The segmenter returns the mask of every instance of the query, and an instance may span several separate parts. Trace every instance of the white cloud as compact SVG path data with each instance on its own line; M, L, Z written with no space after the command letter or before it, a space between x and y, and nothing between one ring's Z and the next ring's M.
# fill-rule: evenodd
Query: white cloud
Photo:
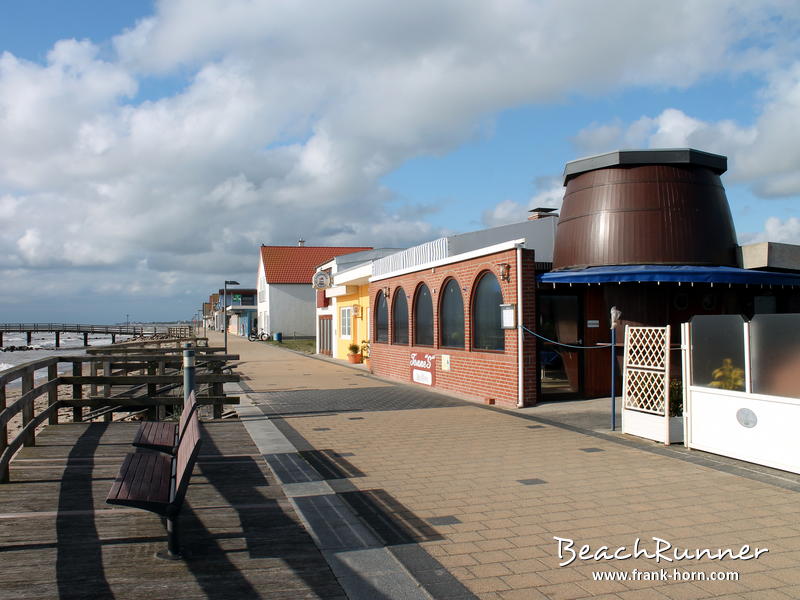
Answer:
M734 183L747 183L760 197L786 197L800 194L800 147L796 139L796 132L800 130L800 61L773 73L769 84L762 94L764 102L752 126L741 125L731 120L711 122L694 118L675 108L666 109L654 118L643 117L626 127L617 120L608 124L594 123L577 134L572 141L580 151L592 154L628 147L692 147L729 156L729 169L727 177Z
M766 241L793 244L800 244L800 218L792 217L783 220L777 217L769 217L764 224L764 229L760 232L743 236L742 243L753 243Z
M160 0L152 14L112 40L117 57L105 60L91 41L62 40L53 46L44 65L25 61L5 52L0 62L0 219L13 217L22 229L0 231L0 268L72 269L77 273L61 291L89 286L93 268L102 273L104 290L123 290L135 280L136 289L164 293L204 288L220 273L252 278L257 243L292 243L302 235L311 244L368 244L398 246L424 241L441 233L418 215L405 213L379 179L414 156L443 154L476 135L491 115L509 107L642 85L689 86L711 73L772 69L797 48L790 23L777 28L771 16L792 13L779 2L698 2L642 3L634 0L592 4L577 0L491 3L459 1L383 3L346 0L337 3L259 0ZM773 139L788 140L792 127L780 128L780 119L792 119L797 83L777 75L765 96L765 115L753 130L726 123L704 124L678 111L625 127L619 123L582 133L585 146L602 146L617 136L677 141L720 134L743 145L766 149ZM186 78L186 87L165 97L134 101L141 82L154 75ZM525 207L508 201L483 215L487 223L525 218ZM540 189L527 206L558 206L563 191L558 184ZM787 175L796 156L770 153L769 165ZM741 162L743 172L766 178L764 163ZM770 185L794 186L785 176Z
M525 206L512 200L504 200L482 213L482 223L488 227L492 227L524 221L529 215L528 211L534 208L551 208L560 209L563 200L564 188L560 177L543 177L536 180L537 193L533 195Z

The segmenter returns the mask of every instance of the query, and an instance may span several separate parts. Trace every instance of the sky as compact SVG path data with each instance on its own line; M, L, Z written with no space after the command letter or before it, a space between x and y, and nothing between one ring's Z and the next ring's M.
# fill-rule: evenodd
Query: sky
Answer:
M561 205L563 165L577 158L623 148L691 147L728 156L729 170L723 177L740 243L760 241L800 243L800 6L796 1L654 0L437 0L341 0L337 2L258 0L0 0L0 321L113 322L189 319L227 278L255 288L259 244L293 245L302 237L310 245L405 247L446 235L525 220L528 208Z

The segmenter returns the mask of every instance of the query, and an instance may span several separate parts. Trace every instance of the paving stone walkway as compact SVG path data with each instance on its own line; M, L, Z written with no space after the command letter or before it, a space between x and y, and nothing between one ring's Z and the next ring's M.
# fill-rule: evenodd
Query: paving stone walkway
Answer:
M241 355L246 397L252 405L243 414L267 416L270 429L258 444L312 534L351 598L359 596L357 584L366 578L386 597L481 598L489 599L654 598L686 599L703 598L800 598L800 507L797 478L766 478L733 461L716 461L701 453L666 449L616 434L606 435L538 417L534 408L515 412L481 406L433 393L423 387L389 383L344 366L229 336L229 348ZM692 551L726 549L750 557L757 548L769 551L751 560L661 560L638 558L602 560L603 556L631 553L637 537L642 548L652 555L658 543ZM575 553L585 544L600 560L576 557L569 565L558 565L572 557L566 540L573 540ZM672 549L661 554L674 558Z

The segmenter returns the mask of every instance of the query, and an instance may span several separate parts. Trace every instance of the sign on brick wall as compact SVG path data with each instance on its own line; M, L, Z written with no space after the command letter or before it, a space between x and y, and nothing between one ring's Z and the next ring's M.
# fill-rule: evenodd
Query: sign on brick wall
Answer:
M434 386L435 376L435 362L436 356L431 354L411 353L410 358L411 378L414 382L430 386Z

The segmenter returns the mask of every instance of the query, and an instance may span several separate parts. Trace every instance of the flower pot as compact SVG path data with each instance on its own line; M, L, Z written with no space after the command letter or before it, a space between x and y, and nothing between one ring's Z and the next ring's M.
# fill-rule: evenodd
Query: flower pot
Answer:
M349 363L354 364L360 364L362 361L362 356L361 354L357 354L349 353L347 356Z

